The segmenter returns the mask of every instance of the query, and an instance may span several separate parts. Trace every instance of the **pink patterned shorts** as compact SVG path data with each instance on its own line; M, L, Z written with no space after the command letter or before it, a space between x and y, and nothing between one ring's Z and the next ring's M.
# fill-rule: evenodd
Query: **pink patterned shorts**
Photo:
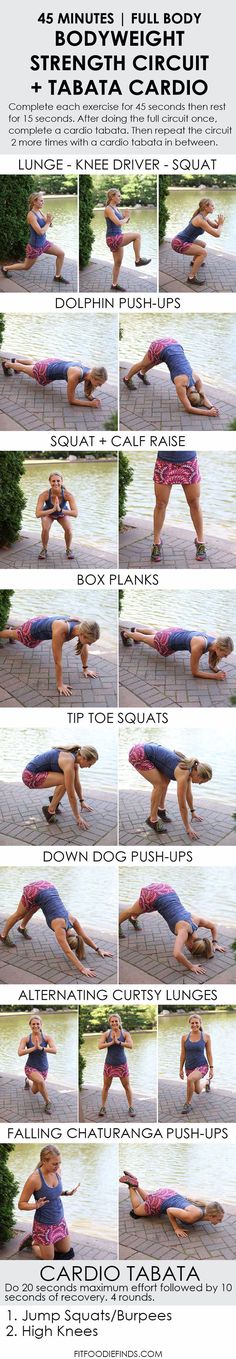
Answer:
M47 779L47 775L49 771L34 773L26 768L26 767L22 775L22 780L25 785L30 788L40 788L44 787Z
M123 234L121 233L116 236L115 235L110 237L108 236L106 239L106 243L110 250L114 253L123 245Z
M112 1079L116 1077L122 1079L126 1076L127 1080L129 1076L128 1065L127 1063L124 1063L117 1068L112 1066L105 1063L104 1068L104 1076L112 1077Z
M129 753L129 761L137 771L142 773L150 771L153 771L153 766L149 760L145 756L144 747L140 744L132 747Z
M197 458L190 460L185 463L178 464L164 461L157 458L154 471L153 483L169 485L178 484L183 485L199 483L201 480L200 470Z
M177 237L174 237L171 242L172 248L176 253L188 253L189 247L192 244Z
M62 1218L59 1223L49 1226L46 1224L41 1223L34 1219L32 1234L32 1240L38 1244L42 1244L49 1245L54 1244L68 1235L68 1228L65 1219Z
M19 641L25 646L31 649L33 649L39 645L39 640L33 640L31 636L31 628L32 622L37 620L29 620L17 628L17 636Z
M40 1073L35 1069L37 1068L32 1068L26 1063L24 1070L25 1074L28 1078L34 1079L35 1075L38 1076ZM41 1073L43 1076L43 1080L46 1080L48 1075L48 1071Z
M158 896L165 895L169 895L171 890L169 885L165 884L150 884L150 885L141 889L139 900L140 905L143 913L151 912L156 909L155 903Z
M50 360L41 360L35 362L33 366L32 373L33 371L33 376L37 381L40 385L45 386L43 385L48 385L48 380L47 376L48 364Z
M153 639L155 649L160 655L165 656L169 654L169 638L173 629L171 629L161 631L156 633Z
M174 1191L171 1189L165 1188L149 1193L144 1205L145 1207L145 1213L150 1216L157 1214L159 1214L162 1208L165 1201Z
M38 894L39 888L49 887L49 884L44 881L39 881L36 883L33 882L25 885L22 892L22 899L27 911L30 907L30 910L34 909L35 913L39 909L40 909L38 901Z
M207 1074L208 1070L208 1064L206 1063L201 1066L197 1067L196 1069L200 1072L201 1076L205 1076ZM186 1074L191 1076L192 1073L191 1070L186 1067L185 1066Z
M177 342L175 340L167 337L165 341L161 340L154 340L149 347L148 352L148 358L154 367L158 365L158 364L162 362L162 355L167 346L169 347L170 344L174 344Z
M48 252L50 248L51 243L47 240L43 246L34 247L29 243L26 248L26 256L27 258L36 260L42 254Z

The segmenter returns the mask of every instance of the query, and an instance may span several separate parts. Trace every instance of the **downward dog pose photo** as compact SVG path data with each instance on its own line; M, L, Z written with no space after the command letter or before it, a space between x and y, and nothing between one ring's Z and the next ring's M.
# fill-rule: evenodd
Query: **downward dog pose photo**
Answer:
M59 1151L49 1146L41 1149L39 1163L26 1182L20 1196L18 1206L24 1212L34 1212L32 1236L25 1238L19 1250L27 1248L32 1244L33 1255L39 1259L54 1259L56 1244L58 1248L57 1253L65 1258L72 1258L74 1254L67 1225L63 1212L62 1197L71 1196L77 1192L79 1184L71 1189L63 1190L61 1175L61 1160Z
M120 1178L120 1183L127 1185L131 1206L130 1214L133 1218L160 1216L166 1213L176 1236L181 1239L187 1236L186 1228L194 1225L202 1219L216 1227L223 1220L224 1210L218 1201L208 1202L204 1199L188 1197L171 1188L160 1188L151 1192L140 1187L137 1178L126 1170Z
M199 838L197 834L189 820L189 811L192 820L201 821L194 808L192 794L192 784L203 784L212 779L212 769L208 764L199 762L197 758L188 759L179 752L168 750L160 745L146 744L133 746L129 753L129 761L133 766L153 787L149 815L146 819L146 824L158 834L163 832L167 823L172 819L167 816L165 809L165 802L167 790L170 782L176 782L177 788L177 796L180 814L187 836L194 840Z
M173 238L171 243L173 251L190 256L192 261L190 265L190 271L187 276L187 280L188 284L194 283L200 286L204 284L204 277L198 277L198 273L205 264L207 257L207 251L205 242L199 239L206 233L214 237L220 237L224 223L224 213L218 213L212 223L209 219L215 211L214 203L209 198L202 198L186 227L182 228Z
M85 367L80 360L66 361L59 359L43 359L35 361L28 359L22 361L15 358L11 360L7 359L2 360L3 373L6 377L17 376L23 374L37 382L40 386L44 387L56 381L65 381L67 385L67 398L69 405L80 407L92 407L97 410L101 405L100 399L93 397L93 391L106 383L108 376L106 368L102 366ZM76 397L76 389L82 383L84 387L84 396Z
M122 222L129 223L130 209L120 209L121 199L120 189L112 188L108 191L104 214L106 225L106 243L113 255L112 290L125 291L118 284L118 279L123 258L124 248L131 243L133 243L135 262L135 267L143 267L149 264L151 260L141 256L141 239L140 232L137 230L123 233Z
M99 956L103 958L112 956L111 953L98 947L93 940L85 931L75 915L67 910L55 886L45 881L27 883L23 889L21 898L16 909L8 918L0 937L0 941L10 948L14 948L16 944L7 936L16 924L20 935L26 941L31 938L27 927L29 922L38 911L42 910L47 927L53 931L59 947L75 970L87 976L96 976L96 972L87 967L82 963L85 956L85 944Z
M35 513L37 519L41 519L41 536L42 546L39 555L39 560L43 560L47 558L47 551L50 531L54 521L57 522L64 532L67 559L73 560L74 556L72 548L72 529L71 520L78 517L78 509L74 495L63 484L63 479L61 473L57 472L53 472L49 477L50 489L47 488L39 494L37 501Z
M45 1112L50 1114L52 1110L52 1106L48 1096L45 1083L47 1078L49 1066L47 1053L51 1053L56 1054L57 1051L54 1039L48 1035L44 1035L40 1016L34 1016L28 1020L31 1032L30 1036L26 1035L20 1041L17 1055L27 1057L25 1068L25 1089L31 1089L32 1094L40 1094L45 1104Z
M66 619L55 617L41 617L25 621L21 626L8 626L0 631L0 639L8 639L10 643L19 642L27 648L34 649L44 641L52 640L52 649L55 671L56 688L59 695L70 696L72 689L63 683L62 664L62 649L65 643L77 639L76 654L81 657L82 670L86 679L96 677L96 671L88 669L88 658L89 646L95 642L100 636L100 628L96 622L86 621L82 622L78 619Z
M99 1113L99 1117L104 1117L106 1112L106 1104L109 1090L114 1078L119 1078L127 1099L130 1118L135 1118L135 1111L133 1105L132 1092L130 1084L129 1071L126 1053L127 1047L130 1051L133 1047L133 1041L130 1033L122 1028L121 1020L119 1014L111 1014L109 1017L109 1028L106 1032L101 1034L98 1046L102 1050L106 1049L106 1055L104 1067L104 1075L102 1093L102 1100Z
M79 768L91 768L97 761L99 757L95 748L91 746L76 746L68 748L57 747L35 756L28 764L22 773L22 781L29 789L46 788L54 788L55 792L49 801L50 805L43 805L42 810L45 818L49 823L53 822L58 813L60 803L66 792L68 797L71 809L77 825L81 829L87 829L87 824L81 816L78 809L78 799L81 807L90 813L91 809L84 799L79 774Z
M154 883L142 888L138 899L130 906L122 907L119 916L119 934L123 935L122 925L127 919L131 922L135 929L139 930L138 917L143 914L156 912L164 919L171 933L175 936L173 952L173 956L180 966L190 972L198 974L206 970L197 962L192 962L183 951L185 947L192 958L211 959L216 951L223 953L226 949L218 944L217 929L214 922L192 912L185 908L175 890L167 884L161 883ZM207 929L211 936L202 938L197 935L198 928Z
M194 1093L199 1095L203 1092L210 1092L211 1084L214 1073L212 1053L211 1039L209 1034L203 1032L201 1016L197 1014L189 1015L190 1033L188 1034L184 1033L181 1040L180 1063L179 1079L184 1080L184 1066L186 1071L187 1083L186 1099L181 1112L186 1115L189 1111Z
M219 637L209 636L202 630L189 630L185 628L169 628L157 631L152 627L143 625L139 628L121 629L121 637L124 646L132 646L132 644L143 644L149 646L162 657L170 656L179 651L186 651L190 653L190 669L194 678L224 680L227 672L218 668L220 661L231 654L234 649L233 640L228 636ZM204 654L208 654L209 668L202 670L200 666L201 659Z
M135 374L145 385L149 385L147 372L162 363L166 364L172 382L175 386L177 396L185 411L190 414L196 414L212 416L218 416L219 412L206 396L203 389L202 380L192 369L190 361L186 356L182 345L176 340L172 338L153 340L142 361L138 361L132 365L123 380L126 387L131 390L136 390L136 384L132 382Z
M52 213L44 211L44 193L39 191L30 194L29 199L29 209L27 215L27 222L29 229L29 239L24 260L23 261L2 266L1 271L5 277L10 278L13 272L22 271L29 271L41 256L46 253L55 256L55 267L54 282L67 284L68 280L63 276L62 271L65 253L62 247L56 245L47 238L47 229L51 229L53 222Z

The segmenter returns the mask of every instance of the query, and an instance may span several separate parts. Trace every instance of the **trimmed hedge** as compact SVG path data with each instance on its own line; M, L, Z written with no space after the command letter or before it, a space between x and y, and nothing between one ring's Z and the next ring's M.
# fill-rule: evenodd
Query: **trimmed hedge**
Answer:
M168 195L168 185L169 183L168 176L160 176L159 185L159 244L163 241L165 234L165 230L169 215L167 204L166 200Z
M0 1195L1 1209L0 1232L0 1244L2 1245L11 1238L14 1227L14 1203L15 1197L19 1189L19 1186L14 1176L8 1167L8 1159L13 1151L13 1147L3 1143L0 1147Z
M14 591L10 590L0 590L0 630L4 629L8 622L10 608L10 604Z
M28 240L28 228L26 219L28 210L28 201L29 195L32 190L32 177L23 175L1 175L0 188L0 226L1 258L5 263L24 258L26 245Z
M133 469L130 465L127 457L121 450L119 458L119 521L121 522L124 517L126 509L127 493L127 488L133 478Z
M0 313L0 349L1 347L2 341L4 333L5 325L5 315L2 313Z
M80 178L79 193L79 261L81 270L87 266L90 260L94 236L91 226L91 221L93 214L94 200L92 182L91 176L84 175L82 174Z
M20 531L22 519L22 513L26 502L19 482L24 470L24 453L10 451L0 453L0 547L8 546L15 541Z

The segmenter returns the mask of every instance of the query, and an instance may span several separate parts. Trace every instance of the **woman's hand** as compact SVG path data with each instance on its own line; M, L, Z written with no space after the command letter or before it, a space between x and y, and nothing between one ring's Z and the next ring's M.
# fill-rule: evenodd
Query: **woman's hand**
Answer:
M204 819L194 811L192 811L191 816L192 814L192 819L194 819L200 822Z
M70 686L62 685L59 687L58 685L58 689L57 691L60 696L70 696L72 692L72 688Z
M97 950L97 954L101 957L103 958L108 957L112 957L113 955L111 951L106 951L99 948Z
M89 968L87 968L81 965L79 969L82 975L90 977L96 977L96 971Z
M226 678L226 673L227 672L218 670L215 672L215 678L218 680L225 680Z
M177 1226L177 1224L175 1224L174 1227L175 1234L176 1234L178 1238L184 1238L188 1236L188 1233L181 1227Z
M73 1196L77 1191L80 1186L80 1182L78 1182L77 1185L73 1189L69 1191L68 1189L66 1192L66 1196Z
M92 811L92 807L83 800L81 805L86 811L90 813Z
M199 838L198 834L193 830L192 826L188 826L187 829L187 834L191 840L198 840Z
M100 408L101 406L101 400L97 398L92 397L88 397L87 400L89 405L93 405L94 408Z
M224 946L220 946L218 943L213 941L214 949L214 951L218 951L222 953L224 953L226 952L226 948Z
M184 1080L184 1073L183 1069L180 1069L179 1075L181 1080Z
M195 974L202 974L206 971L205 970L202 966L197 964L192 964L194 965L191 965L189 970Z
M88 826L86 822L83 818L78 815L76 819L77 824L80 829L88 830Z
M83 667L83 672L86 679L91 677L96 677L97 673L96 671L90 670L89 671L88 667Z
M28 1206L36 1208L38 1209L43 1207L49 1201L46 1196L38 1199L37 1198L36 1205L30 1205Z

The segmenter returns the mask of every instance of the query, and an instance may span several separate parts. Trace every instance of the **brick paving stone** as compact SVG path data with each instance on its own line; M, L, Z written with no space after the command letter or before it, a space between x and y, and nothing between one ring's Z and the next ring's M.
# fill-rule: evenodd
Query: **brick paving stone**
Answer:
M129 364L120 363L120 430L141 431L170 430L187 431L189 434L192 430L214 432L228 429L232 420L236 418L236 395L232 387L205 382L203 372L204 387L206 395L219 411L219 417L210 417L203 414L196 416L188 414L181 405L177 397L174 385L170 380L168 375L159 369L157 375L153 369L149 374L150 386L146 387L135 377L135 391L129 390L124 384L123 378L128 373Z
M76 1260L80 1260L85 1259L93 1262L95 1260L110 1260L117 1259L117 1249L116 1240L104 1236L101 1232L98 1236L94 1236L88 1226L87 1231L82 1229L78 1234L70 1230L71 1243L73 1247ZM29 1224L25 1218L25 1222L15 1229L13 1237L0 1249L0 1258L5 1259L18 1259L18 1255L19 1247L25 1236L29 1234L30 1229ZM31 1260L36 1258L31 1250L25 1250L19 1259L19 1264L23 1263L27 1259Z
M51 531L50 535L47 558L42 561L38 560L41 547L40 532L28 532L23 530L17 539L10 547L0 548L0 569L22 569L35 568L41 571L54 569L65 570L75 570L79 568L92 569L109 569L117 566L117 551L114 543L114 551L104 544L104 549L87 539L81 539L78 544L73 537L73 546L74 560L69 560L66 555L63 533Z
M48 1097L52 1106L51 1116L46 1113L44 1101L37 1095L33 1095L30 1089L24 1090L24 1084L25 1078L22 1072L22 1077L18 1077L13 1073L12 1077L6 1077L1 1074L1 1100L0 1121L7 1122L14 1120L18 1122L29 1121L49 1122L56 1119L61 1122L77 1121L78 1113L78 1100L76 1090L72 1090L67 1084L66 1077L62 1087L58 1086L49 1078L47 1082Z
M112 258L103 259L95 258L91 260L87 267L80 271L79 278L79 291L89 293L106 293L110 292L112 283ZM147 269L142 270L135 267L131 268L127 268L124 263L121 268L118 283L124 290L124 295L126 292L147 294L157 292L157 280L156 275L149 273Z
M172 844L184 844L189 843L179 812L176 796L168 790L167 803L167 809L171 816L171 826L159 836L146 825L146 819L149 814L150 806L150 790L143 792L137 788L120 792L120 844L155 844L160 846ZM235 806L229 802L225 802L218 799L208 799L199 791L197 810L202 819L197 831L200 844L224 844L229 833L233 835L232 843L236 844L236 824L233 820Z
M101 1087L97 1088L84 1086L80 1092L79 1101L79 1120L86 1123L117 1123L129 1124L140 1123L156 1123L157 1117L157 1102L155 1098L146 1097L142 1098L137 1098L133 1089L135 1117L131 1119L129 1115L127 1102L125 1094L121 1089L115 1089L119 1082L113 1081L109 1091L106 1109L106 1117L99 1120L99 1111L101 1104L102 1078L102 1068L101 1071ZM131 1086L132 1088L132 1072L130 1072Z
M66 386L64 382L54 382L52 386L39 386L24 374L14 376L10 379L5 377L0 363L0 411L2 419L0 427L4 429L4 416L11 417L16 423L16 427L26 430L75 430L96 431L104 428L108 420L117 413L118 394L116 381L111 378L104 387L101 398L101 408L95 409L91 407L86 408L69 405L66 395ZM4 357L11 356L4 350Z
M68 698L57 693L51 643L45 642L35 649L31 651L18 643L0 642L0 684L3 688L2 696L0 691L0 708L8 706L27 707L31 706L68 708ZM72 688L70 703L77 705L78 701L83 706L115 707L117 703L117 680L116 647L111 645L108 634L103 634L102 640L95 644L91 665L97 669L97 676L88 681L84 679L83 670L73 647L63 647L63 682Z
M200 1221L188 1229L186 1239L178 1239L175 1235L166 1215L159 1217L146 1217L142 1219L131 1219L130 1214L130 1205L127 1188L120 1185L119 1218L119 1258L135 1258L163 1260L167 1258L172 1260L217 1259L222 1257L231 1259L236 1257L236 1210L231 1205L223 1203L225 1214L223 1221L218 1228L209 1223Z
M122 935L119 942L119 979L122 984L128 981L132 983L138 981L142 973L142 979L155 985L157 981L163 985L190 982L191 976L187 969L182 969L173 956L173 942L166 922L156 913L140 916L138 932L127 920L122 926ZM218 932L219 944L225 948L225 953L215 953L212 959L208 959L205 965L204 978L204 983L213 982L218 985L227 983L236 982L236 956L231 947L236 938L236 927L226 927L223 922ZM199 933L199 937L203 936L206 932L203 928ZM207 902L205 908L207 916Z
M158 1086L158 1121L168 1123L195 1123L221 1123L236 1122L236 1096L231 1094L230 1087L228 1091L217 1088L214 1080L211 1084L210 1093L203 1093L199 1096L194 1095L189 1108L188 1114L182 1114L182 1109L185 1102L186 1092L186 1081L164 1079L159 1077Z
M189 293L194 292L199 294L199 284L189 285L187 281L188 274L191 263L191 257L175 253L172 249L170 239L166 238L160 246L159 253L159 292L173 291ZM236 254L226 253L220 248L216 250L209 248L207 243L207 258L204 273L204 282L201 288L201 294L214 292L221 293L227 291L228 293L236 291ZM203 270L198 277L203 275Z
M179 652L169 657L161 657L153 650L142 644L125 648L120 639L119 682L119 706L126 706L130 703L135 707L139 707L141 701L148 709L157 704L169 707L173 706L210 707L229 707L231 697L236 695L236 658L227 663L227 678L225 683L193 679L190 668L190 657L188 653ZM209 668L208 657L203 657L201 664L202 670ZM122 628L131 626L122 616ZM136 619L136 627L143 627ZM0 677L5 684L5 674ZM210 621L207 629L210 634Z
M101 790L99 794L89 785L89 802L91 798L92 813L88 814L88 828L85 832L77 826L66 797L62 807L62 813L51 826L47 823L41 810L43 803L48 801L48 790L38 789L29 789L23 784L4 783L0 781L0 844L15 844L22 843L50 845L59 844L91 845L107 843L117 844L117 805L116 791L112 788L108 791Z
M161 560L155 570L167 569L195 569L199 572L211 569L236 569L236 541L222 537L216 537L211 534L206 533L206 560L201 563L196 560L194 541L194 531L173 525L168 526L168 518L163 531ZM120 549L119 554L120 568L136 568L151 567L151 552L153 540L153 522L151 516L144 517L134 515L125 517L120 536Z
M0 941L0 982L8 984L14 979L13 973L18 973L17 980L23 985L29 982L30 977L43 984L50 981L56 985L69 983L76 986L84 981L83 977L65 957L59 949L53 931L48 929L39 911L34 917L29 927L30 939L24 939L15 926L10 937L15 946L14 949L9 949ZM99 932L91 927L90 932L94 941L102 949L111 950L111 957L101 958L86 946L84 965L94 969L96 981L98 985L102 982L111 983L117 979L117 943L116 936L103 928ZM0 932L8 915L13 912L18 903L12 902L5 915L1 911L0 918ZM26 867L26 874L25 881L30 880L30 869ZM83 924L83 911L80 917ZM74 905L77 912L78 907ZM45 878L47 873L45 869Z
M54 282L55 262L55 257L46 254L35 263L30 271L21 271L13 272L11 278L6 278L1 272L0 277L0 293L13 293L22 295L22 291L29 293L39 293L52 292L57 296L60 294L73 293L77 292L78 286L78 274L76 260L71 260L65 256L63 263L63 275L68 280L67 284L62 284Z

